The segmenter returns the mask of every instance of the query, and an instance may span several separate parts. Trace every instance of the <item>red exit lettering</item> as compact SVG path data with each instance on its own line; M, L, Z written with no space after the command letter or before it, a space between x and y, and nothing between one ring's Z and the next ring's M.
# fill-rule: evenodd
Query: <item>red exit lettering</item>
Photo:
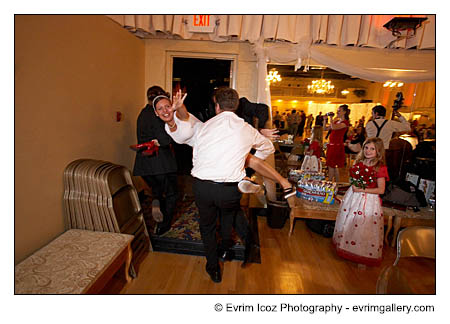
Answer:
M193 15L193 20L194 26L209 26L210 22L210 15Z

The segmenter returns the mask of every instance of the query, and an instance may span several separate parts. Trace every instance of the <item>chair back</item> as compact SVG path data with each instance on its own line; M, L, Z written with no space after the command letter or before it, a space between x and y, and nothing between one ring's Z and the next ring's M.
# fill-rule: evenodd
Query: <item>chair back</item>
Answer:
M299 144L300 143L295 143L290 153L292 156L292 154L299 155L303 155L304 153L304 149L303 145Z
M431 258L435 259L435 228L422 226L415 226L411 227L408 227L399 232L397 240L397 257L394 263L394 267L397 265L401 257L424 257Z

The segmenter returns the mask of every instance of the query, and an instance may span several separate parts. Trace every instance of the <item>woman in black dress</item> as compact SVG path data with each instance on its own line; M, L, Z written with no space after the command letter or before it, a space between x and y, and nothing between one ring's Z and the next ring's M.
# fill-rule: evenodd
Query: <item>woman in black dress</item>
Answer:
M133 175L142 177L152 190L152 216L157 222L156 234L161 235L169 230L175 209L177 197L177 164L172 144L173 140L167 133L164 128L165 123L158 117L153 106L153 100L160 95L169 96L160 86L151 86L147 92L148 104L144 107L139 115L137 122L137 136L138 144L149 142L156 139L159 146L158 152L152 155L145 155L138 151L136 156Z

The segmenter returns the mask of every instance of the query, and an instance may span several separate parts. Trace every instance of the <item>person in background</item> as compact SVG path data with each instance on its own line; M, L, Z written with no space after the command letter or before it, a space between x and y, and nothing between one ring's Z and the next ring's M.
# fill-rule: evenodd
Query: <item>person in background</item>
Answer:
M322 114L322 112L319 112L319 115L316 116L315 121L315 126L319 126L323 127L324 117Z
M307 163L310 170L313 170L319 172L321 171L321 163L320 159L322 154L322 150L323 134L322 127L318 126L314 126L311 137L310 141L310 145L308 147L305 151L305 158L304 163ZM310 157L314 156L314 158L308 158L313 162L306 161L308 156ZM302 165L302 169L304 169L303 164Z
M356 129L355 128L351 134L349 130L349 132L346 140L345 141L345 149L346 153L351 154L359 153L365 140L365 130L363 126L358 126Z
M337 117L331 120L328 125L328 116L326 116L324 121L326 126L324 130L330 130L329 142L327 146L326 160L326 164L328 167L328 177L330 181L339 182L339 168L345 167L345 159L346 161L344 142L344 136L349 126L349 118L350 110L346 104L339 106L337 113Z
M358 123L356 127L363 127L364 129L365 121L365 116L362 116L358 121Z
M133 176L141 176L142 178L152 190L152 215L157 223L155 234L162 235L170 229L172 220L176 205L177 195L177 165L174 152L172 146L173 141L164 129L165 123L158 117L158 113L153 104L154 98L160 95L168 95L160 86L153 86L148 89L147 94L148 103L142 110L139 115L137 121L137 138L138 144L145 143L156 139L159 146L158 153L150 156L144 156L141 152L137 151L133 172Z
M279 111L276 111L275 115L273 117L273 121L274 125L276 128L280 128L281 120L281 114L280 116Z
M311 137L310 144L308 148L305 152L305 154L314 155L319 159L320 159L322 150L323 140L323 133L321 128L317 126L314 126Z
M298 128L300 121L300 115L295 111L297 110L293 109L290 115L289 113L287 118L288 126L288 133L295 136L297 134Z
M409 132L411 129L409 122L397 111L399 110L394 110L393 115L398 118L398 121L385 119L386 113L386 109L383 105L378 105L372 108L372 120L367 122L366 127L366 132L368 137L377 137L381 138L384 144L385 150L389 149L389 143L391 139L394 132Z
M282 130L286 131L287 129L287 124L288 126L287 120L287 116L285 112L283 112L281 116L280 126Z
M300 120L298 128L298 132L297 133L300 138L303 138L304 129L306 124L306 115L302 109L300 112Z
M239 98L239 105L237 111L236 109L236 114L240 117L244 119L249 124L257 129L264 129L266 123L269 118L269 108L266 104L260 103L253 103L249 101L246 97ZM257 123L255 124L254 119L257 119Z
M367 174L364 179L367 180L367 185L363 186L354 181L352 185L347 191L344 197L337 216L332 242L339 256L365 266L377 266L381 264L382 256L384 225L384 221L383 212L379 195L384 194L386 183L389 179L388 173L384 158L384 148L383 141L379 138L368 138L364 143L362 149L356 158L355 163L350 170L350 176L358 177L357 172L359 175Z
M311 136L312 127L313 121L314 119L312 114L309 114L306 118L306 136Z

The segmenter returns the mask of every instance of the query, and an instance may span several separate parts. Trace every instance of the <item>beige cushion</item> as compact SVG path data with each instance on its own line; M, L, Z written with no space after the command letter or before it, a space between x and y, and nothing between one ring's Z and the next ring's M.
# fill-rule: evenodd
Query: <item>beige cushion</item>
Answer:
M87 290L90 286L94 282L129 243L133 239L133 235L105 232L97 232L84 230L72 229L67 231L23 261L15 267L15 294L80 294Z

